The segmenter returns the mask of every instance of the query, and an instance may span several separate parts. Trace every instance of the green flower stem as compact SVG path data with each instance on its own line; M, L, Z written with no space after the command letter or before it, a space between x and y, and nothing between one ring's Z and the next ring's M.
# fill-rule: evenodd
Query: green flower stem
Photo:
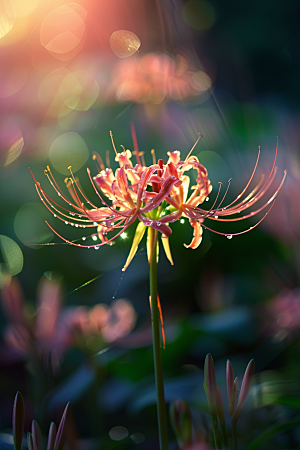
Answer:
M232 430L233 444L233 448L234 450L238 450L237 435L237 420L232 420L231 422L232 426Z
M150 264L150 292L151 302L152 324L152 337L153 343L154 365L157 400L158 426L159 430L160 450L168 450L168 441L167 426L166 409L164 391L164 385L162 368L161 357L161 347L160 328L160 319L157 298L157 231L151 228L149 230L149 235L151 246L153 243L153 252Z
M226 426L222 426L221 428L222 430L223 440L225 448L228 448L228 441L227 437Z
M217 415L213 414L211 414L213 424L214 436L215 440L215 444L216 450L221 450L222 447L221 442L220 432L219 429Z

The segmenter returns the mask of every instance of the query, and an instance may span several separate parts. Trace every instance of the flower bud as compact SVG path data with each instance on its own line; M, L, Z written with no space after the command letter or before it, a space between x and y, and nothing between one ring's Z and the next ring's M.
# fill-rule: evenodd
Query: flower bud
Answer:
M252 385L254 374L255 366L254 359L252 359L248 364L244 375L240 392L238 401L237 406L231 419L237 421L241 413L241 411L245 403L250 391Z
M56 437L56 426L54 422L51 422L49 430L48 439L47 450L53 450L54 448L55 441Z
M170 418L174 433L175 433L179 447L182 448L190 447L192 444L193 427L190 409L187 403L183 400L177 400L170 404Z
M25 411L24 406L24 401L21 393L18 391L15 397L13 409L13 433L14 449L17 450L21 450L24 430Z
M34 450L43 450L43 440L41 430L38 424L34 419L32 422L32 436L33 446Z
M67 437L67 429L69 424L71 412L71 406L70 402L68 402L63 413L58 429L54 445L54 450L62 450L65 444Z
M217 415L217 408L216 404L217 400L217 389L215 372L213 360L211 354L207 354L205 359L204 370L204 387L207 397L208 401L209 411L211 415Z

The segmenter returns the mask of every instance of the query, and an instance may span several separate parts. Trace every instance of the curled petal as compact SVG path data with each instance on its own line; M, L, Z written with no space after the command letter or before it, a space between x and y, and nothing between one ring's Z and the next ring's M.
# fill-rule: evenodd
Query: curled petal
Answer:
M202 240L202 236L203 230L201 226L201 223L198 221L191 219L189 220L191 225L194 229L193 236L193 238L190 244L189 245L185 244L183 245L187 248L190 248L195 249L199 246Z
M96 222L104 220L111 217L113 213L111 209L107 207L103 207L98 209L87 210L86 212L91 220L96 221Z
M137 226L130 251L125 264L122 270L123 271L125 271L129 265L136 253L138 248L138 246L144 235L146 229L146 225L144 223L140 222L139 222L138 226Z
M154 209L160 205L170 193L174 185L178 183L178 181L179 181L181 185L181 181L179 179L174 176L169 176L162 186L160 192L149 202L147 206L140 209L141 213L146 213Z
M171 228L158 220L153 220L140 214L139 213L138 218L139 220L144 223L145 226L151 227L156 230L162 233L163 236L161 237L169 237L172 232Z
M176 150L177 151L172 152L168 152L169 159L167 163L167 164L172 161L175 165L179 163L180 159L180 152Z

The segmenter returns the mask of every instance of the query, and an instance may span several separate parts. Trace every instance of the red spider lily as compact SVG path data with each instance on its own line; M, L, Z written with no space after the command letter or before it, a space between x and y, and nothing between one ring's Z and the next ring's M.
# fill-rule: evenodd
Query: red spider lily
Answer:
M135 221L139 222L137 226L131 249L123 270L127 268L134 256L147 227L149 232L150 227L161 233L163 246L169 261L173 264L168 239L172 231L169 224L183 217L187 218L194 231L193 239L187 247L194 249L200 245L202 238L202 227L230 238L234 235L242 234L256 227L266 216L272 207L286 176L286 172L277 188L270 198L250 212L249 208L255 205L269 189L275 177L277 170L275 166L278 144L278 140L274 161L269 175L266 179L262 178L250 193L246 195L256 170L259 158L259 153L254 169L248 182L243 190L232 202L223 206L230 182L223 197L219 200L221 185L213 204L208 211L199 207L211 192L212 187L207 175L207 170L199 161L197 157L190 155L202 135L200 135L188 156L181 161L179 151L168 152L169 159L165 165L161 158L157 163L153 152L153 164L146 166L142 154L138 150L134 128L132 126L136 163L133 167L130 150L117 153L113 140L113 146L119 166L114 173L111 168L105 168L100 156L95 153L94 158L98 160L101 170L93 179L88 168L87 170L89 178L102 206L98 207L89 200L70 169L70 177L65 180L71 198L67 197L56 182L49 167L44 172L55 191L67 205L66 208L50 198L34 178L38 195L53 216L70 225L81 228L97 228L92 237L96 240L98 235L101 242L88 245L69 240L61 236L48 224L52 231L67 243L80 247L99 249L101 245L113 244L115 239L127 230ZM203 224L205 219L224 222L239 221L254 216L267 208L265 214L256 224L245 230L230 234L214 230ZM194 168L197 173L196 185L189 190L190 178L184 173ZM148 258L151 259L153 245L148 235L147 246Z

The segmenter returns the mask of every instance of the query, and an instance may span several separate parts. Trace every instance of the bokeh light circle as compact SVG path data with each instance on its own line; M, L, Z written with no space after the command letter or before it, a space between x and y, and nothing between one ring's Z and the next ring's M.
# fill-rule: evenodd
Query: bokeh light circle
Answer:
M85 33L85 20L87 13L86 9L75 3L70 3L58 7L49 13L42 23L40 33L40 40L42 45L50 52L54 55L66 54L73 51L80 43Z
M41 104L48 108L47 113L50 116L58 118L62 117L68 114L72 111L66 104L62 96L61 90L60 88L61 84L66 77L70 75L70 73L66 68L61 68L52 72L44 78L40 85L38 93Z
M97 82L93 76L89 73L83 70L79 70L68 74L62 81L60 85L60 89L61 95L65 103L70 109L74 109L84 111L88 110L95 102L99 94L99 86Z
M41 247L35 244L48 243L52 239L54 235L45 222L45 210L44 206L37 203L26 203L19 209L15 217L14 224L14 230L16 235L21 242L26 245L34 249L40 248Z
M71 173L68 169L69 166L72 166L72 171L75 172L81 168L87 161L89 156L89 152L87 146L85 142L79 134L75 132L66 132L55 139L52 143L49 150L49 156L52 166L59 172L65 175L69 175Z
M6 268L11 276L15 276L22 271L24 261L23 254L19 246L15 241L8 237L0 234L0 250L6 266Z
M13 119L8 119L3 121L0 125L0 162L2 166L7 166L17 159L21 153L23 149L24 145L24 141L23 136L20 129Z
M132 55L137 52L141 44L140 40L133 32L125 30L119 30L114 32L113 32L110 38L110 45L113 52L120 58L126 58Z

